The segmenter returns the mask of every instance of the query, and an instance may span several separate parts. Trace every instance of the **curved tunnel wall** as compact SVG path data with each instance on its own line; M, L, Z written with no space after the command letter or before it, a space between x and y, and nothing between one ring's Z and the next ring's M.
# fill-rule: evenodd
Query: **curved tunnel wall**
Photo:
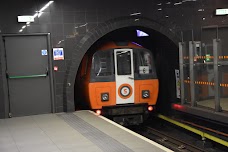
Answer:
M173 33L167 28L157 23L156 22L145 18L137 17L137 21L136 19L135 21L136 17L121 17L123 18L119 18L111 20L100 25L90 31L80 40L72 54L72 58L71 62L67 68L64 84L64 100L63 98L64 104L64 111L74 111L75 106L74 103L74 86L78 68L84 55L87 51L95 42L108 33L121 28L135 26L139 26L147 28L152 29L164 35L173 42L177 47L179 40L180 42L180 38Z

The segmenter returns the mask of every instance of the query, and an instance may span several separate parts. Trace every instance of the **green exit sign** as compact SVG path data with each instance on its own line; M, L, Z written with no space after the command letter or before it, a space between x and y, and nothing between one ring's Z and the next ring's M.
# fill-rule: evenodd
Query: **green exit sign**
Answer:
M227 15L228 13L228 9L216 9L216 13L214 14L219 15Z

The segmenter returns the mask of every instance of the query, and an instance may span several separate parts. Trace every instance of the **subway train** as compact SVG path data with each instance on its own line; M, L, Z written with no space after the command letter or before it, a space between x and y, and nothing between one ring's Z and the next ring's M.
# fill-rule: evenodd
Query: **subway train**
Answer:
M106 116L123 125L134 125L143 123L147 118L149 113L154 110L157 101L159 85L152 52L138 44L134 42L108 42L99 47L92 53L87 53L83 58L76 79L75 95L76 106L87 107L93 110L98 114Z

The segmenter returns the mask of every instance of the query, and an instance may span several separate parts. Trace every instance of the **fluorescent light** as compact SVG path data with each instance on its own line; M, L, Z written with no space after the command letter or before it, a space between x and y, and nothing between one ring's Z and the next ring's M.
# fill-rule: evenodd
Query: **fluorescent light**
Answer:
M159 5L159 6L163 4L161 3L156 4Z
M139 12L135 13L130 14L130 16L141 15L141 13Z
M43 13L44 12L39 12L38 17L39 18Z
M22 32L24 30L20 29L19 32Z
M48 8L50 5L51 4L55 1L49 1L44 7L39 10L39 12L41 12Z
M158 11L161 11L162 9L163 8L159 8Z
M50 5L51 4L55 1L49 1L47 4L38 11L36 11L38 12L33 15L34 18L38 17L38 18L42 15L44 10L48 8Z
M138 18L134 20L136 21L140 20L138 19Z
M38 13L35 13L33 16L35 19L38 15Z
M172 3L170 2L165 3L168 4L168 5Z
M43 11L49 7L50 5L51 4L55 1L49 1L46 5L34 14L33 17L34 18L39 17L37 18L41 17L42 13L43 14L42 10ZM27 24L27 26L30 26L30 22L27 22L26 25L22 26L22 29L18 31L21 32L22 32L24 28L25 29ZM87 23L86 22L86 24L87 24ZM84 24L84 26L85 26L85 25Z

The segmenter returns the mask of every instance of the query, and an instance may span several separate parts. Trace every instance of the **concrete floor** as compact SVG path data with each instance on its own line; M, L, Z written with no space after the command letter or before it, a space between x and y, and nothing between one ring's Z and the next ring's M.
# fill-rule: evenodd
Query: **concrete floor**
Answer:
M115 123L107 119L100 116L97 116L93 113L89 111L79 111L72 113L50 114L37 115L22 117L18 117L7 119L0 119L0 152L100 152L104 151L111 152L155 152L172 151L152 141L138 135L119 125L119 126Z

